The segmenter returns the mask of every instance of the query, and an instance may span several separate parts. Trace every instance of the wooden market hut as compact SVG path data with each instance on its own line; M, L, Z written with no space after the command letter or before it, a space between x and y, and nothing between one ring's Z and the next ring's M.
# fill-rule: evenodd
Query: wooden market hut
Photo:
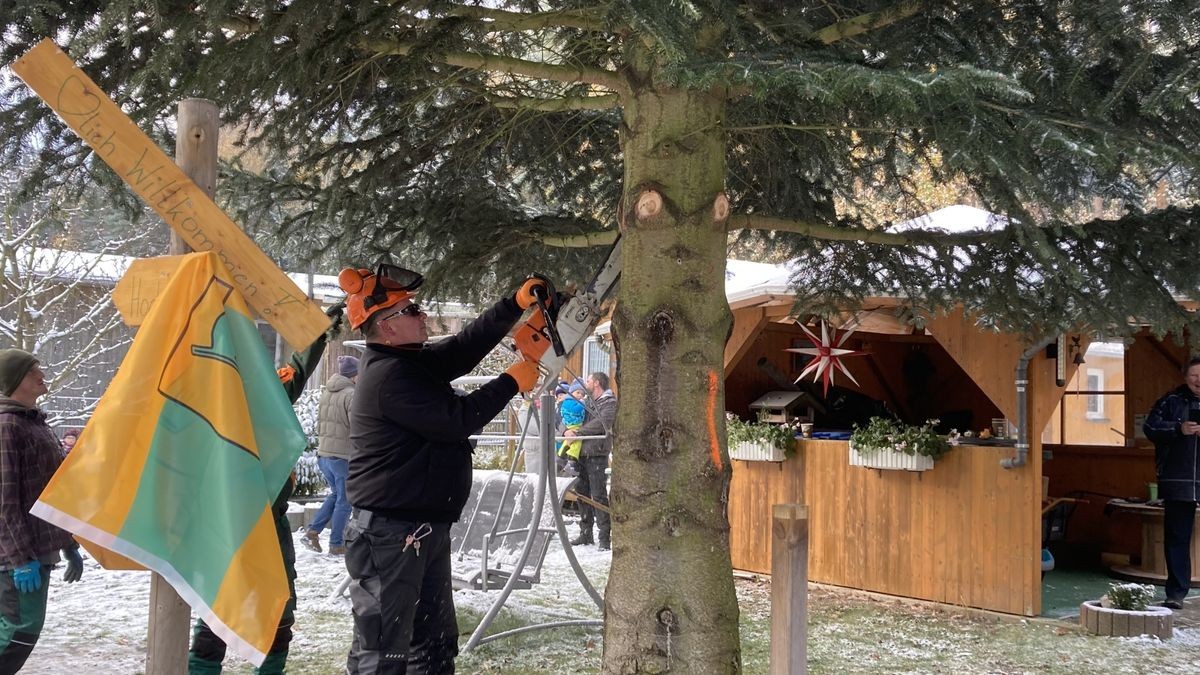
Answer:
M1161 394L1179 384L1188 349L1144 332L1128 342L1106 379L1085 335L1066 336L1065 387L1056 383L1057 358L1046 348L1031 349L1019 336L983 329L961 311L926 319L923 330L898 319L899 299L869 298L851 319L859 325L846 346L867 354L844 360L860 384L839 377L837 384L883 402L908 423L950 413L977 431L989 427L993 418L1019 419L1016 367L1027 356L1026 413L1029 449L1025 465L1007 468L1001 464L1017 454L1012 446L959 445L924 473L849 466L847 440L797 439L795 453L783 462L734 461L728 510L733 568L758 573L770 572L772 504L801 503L809 506L809 577L810 581L1033 617L1041 612L1044 476L1051 496L1086 495L1068 529L1068 551L1097 563L1102 555L1135 560L1143 549L1139 525L1106 516L1103 505L1110 496L1145 496L1147 482L1154 480L1153 447L1138 433L1141 417ZM750 279L728 292L735 327L725 349L726 409L749 419L749 402L797 378L806 362L784 349L809 345L793 315L786 268L730 261L730 276ZM1073 354L1089 353L1088 365L1077 364ZM1097 434L1086 431L1088 424L1102 430Z

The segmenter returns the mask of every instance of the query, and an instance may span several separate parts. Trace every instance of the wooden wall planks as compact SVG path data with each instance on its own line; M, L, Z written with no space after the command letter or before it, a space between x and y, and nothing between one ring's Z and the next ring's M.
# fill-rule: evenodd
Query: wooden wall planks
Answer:
M807 503L810 516L809 580L818 582L1017 614L1034 615L1040 608L1040 576L1035 567L1040 546L1032 528L1040 485L1030 469L1004 470L999 464L1012 448L961 446L939 460L935 469L921 473L877 470L848 466L846 442L813 440L798 442L797 454L781 464L734 461L729 508L733 564L738 569L769 574L770 556L769 526L772 503Z

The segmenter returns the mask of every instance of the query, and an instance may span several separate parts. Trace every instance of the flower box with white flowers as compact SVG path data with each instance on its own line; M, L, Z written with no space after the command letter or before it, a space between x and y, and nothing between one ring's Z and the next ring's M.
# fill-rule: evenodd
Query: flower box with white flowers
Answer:
M849 465L890 470L925 471L934 468L934 461L949 451L950 446L947 440L935 432L933 428L939 420L929 420L923 425L908 425L880 417L872 417L866 427L856 427L849 442Z
M778 424L764 421L754 422L745 422L731 413L726 413L726 427L729 455L731 459L751 461L783 462L794 450L796 434L800 424L799 420Z

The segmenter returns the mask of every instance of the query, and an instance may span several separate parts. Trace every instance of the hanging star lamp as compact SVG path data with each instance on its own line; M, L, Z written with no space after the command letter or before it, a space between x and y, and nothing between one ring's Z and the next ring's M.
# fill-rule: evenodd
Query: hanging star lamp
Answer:
M805 368L795 382L798 383L812 371L814 374L813 381L823 380L824 388L824 395L828 396L828 390L834 379L835 369L839 369L853 382L857 385L857 381L843 363L842 358L850 356L866 355L866 352L842 348L846 341L854 332L854 330L845 331L838 338L836 329L831 329L823 319L821 325L821 334L819 338L803 324L798 321L796 322L812 343L814 347L802 348L789 348L784 351L810 355L814 357Z

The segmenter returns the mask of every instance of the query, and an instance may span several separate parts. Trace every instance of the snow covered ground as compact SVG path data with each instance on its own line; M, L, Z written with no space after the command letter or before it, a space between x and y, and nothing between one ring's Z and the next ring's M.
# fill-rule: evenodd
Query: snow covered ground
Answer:
M1095 638L1058 623L980 619L966 613L925 608L825 587L810 589L809 648L810 672L944 673L1200 673L1200 629L1177 630L1173 641ZM54 571L46 628L23 673L57 674L87 670L92 675L140 673L144 667L149 582L147 573L107 572L88 559L81 583L70 585L61 583L61 570ZM302 548L297 537L299 607L288 672L309 675L341 673L351 632L348 601L331 596L345 572L341 559ZM599 629L569 628L531 633L489 644L458 658L459 673L597 673L602 652ZM561 618L599 618L600 614L573 574L560 547L556 543L548 555L542 583L531 590L514 592L494 631ZM746 673L766 673L769 644L769 582L739 580L743 666ZM457 592L463 642L490 604L495 593ZM575 551L597 588L603 591L610 554L583 546ZM249 664L230 658L226 672L250 673Z
M103 570L95 561L86 558L83 579L72 586L61 582L61 568L54 571L48 602L48 615L42 637L22 673L59 674L88 668L90 675L139 673L144 670L149 594L149 575L144 572L116 572ZM349 600L333 596L346 571L342 558L310 551L302 546L299 533L294 535L297 558L297 590L299 606L289 662L289 673L342 673L351 635ZM561 548L556 543L548 555L542 583L535 591L515 591L509 604L521 610L516 624L506 611L493 624L498 631L526 623L553 621L555 617L597 619L601 614L576 578ZM464 642L498 594L459 590L455 595ZM611 555L590 546L576 549L576 555L602 594ZM252 672L249 663L231 656L226 662L226 673ZM598 668L600 654L594 646L599 639L599 629L571 629L572 634L588 633ZM554 640L545 640L549 651L563 648ZM460 657L460 664L471 663L473 656ZM475 672L472 667L460 665L460 672Z

